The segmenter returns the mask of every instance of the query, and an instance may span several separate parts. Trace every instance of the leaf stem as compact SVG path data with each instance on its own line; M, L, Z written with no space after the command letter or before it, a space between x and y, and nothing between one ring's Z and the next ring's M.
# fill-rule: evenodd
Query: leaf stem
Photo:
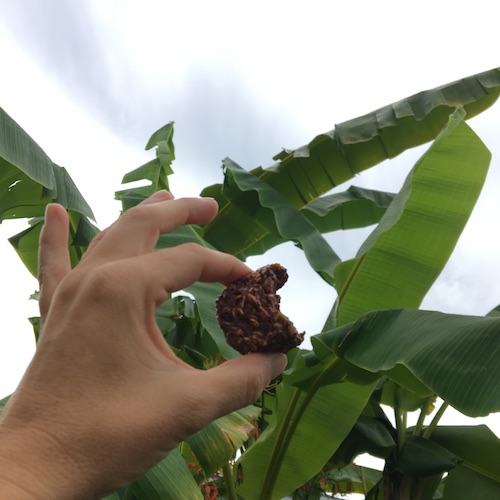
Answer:
M235 484L234 486L232 471L230 463L225 463L222 468L224 480L226 488L227 500L237 500L237 495L235 489Z
M398 450L401 450L404 444L405 440L406 429L407 421L407 412L399 409L400 408L395 408L394 412L395 414L395 418L397 434L397 442Z
M415 436L420 436L422 432L424 422L426 417L428 413L427 412L429 405L432 401L433 400L433 396L429 396L431 397L427 398L421 407L419 416L413 432L414 437Z
M429 426L428 426L423 434L423 437L429 439L437 426L442 416L449 405L446 401L443 401L443 403L432 420Z
M303 391L297 388L289 408L274 449L272 458L263 483L260 500L267 500L272 498L272 493L277 480L284 456L306 409L320 387L324 378L329 376L331 372L338 368L344 361L336 357L326 369L325 369L306 393L304 398L294 414L294 411L298 404Z
M266 476L263 482L261 500L265 500L270 497L281 465L281 461L288 445L285 437L296 406L302 392L300 389L296 388L291 402L283 422L278 436L276 442L270 462L270 466L267 471Z
M360 473L360 477L362 486L363 493L365 496L366 498L367 493L366 478L365 480L364 468L363 466L359 466Z

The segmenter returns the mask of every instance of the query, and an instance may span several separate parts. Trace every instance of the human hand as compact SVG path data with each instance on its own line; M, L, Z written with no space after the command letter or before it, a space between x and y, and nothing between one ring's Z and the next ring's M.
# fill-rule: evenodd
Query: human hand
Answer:
M20 498L93 498L115 490L129 483L157 463L180 442L218 417L254 402L268 383L284 369L287 359L282 355L252 354L226 362L207 371L199 371L182 362L172 353L156 324L155 311L172 292L182 289L196 281L230 283L251 271L235 257L191 244L153 252L158 236L184 224L209 222L217 212L217 204L211 199L174 199L163 190L127 212L94 239L80 263L72 271L67 250L68 222L66 211L58 204L48 205L40 243L40 304L42 327L36 353L19 387L4 411L0 424L0 493L3 479Z

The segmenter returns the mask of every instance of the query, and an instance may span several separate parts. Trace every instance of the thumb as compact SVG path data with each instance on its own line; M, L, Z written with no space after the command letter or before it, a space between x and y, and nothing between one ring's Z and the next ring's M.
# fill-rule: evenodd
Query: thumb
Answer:
M40 286L40 296L39 305L42 318L47 314L54 292L60 282L71 269L70 259L68 249L68 230L69 220L66 210L60 205L54 203L47 205L45 213L45 223L42 229L39 242L38 271L38 278Z
M208 397L211 402L211 406L216 414L211 417L214 419L254 403L268 384L284 370L287 364L287 358L285 354L257 353L252 353L226 362L216 367L204 372L201 381L204 397Z

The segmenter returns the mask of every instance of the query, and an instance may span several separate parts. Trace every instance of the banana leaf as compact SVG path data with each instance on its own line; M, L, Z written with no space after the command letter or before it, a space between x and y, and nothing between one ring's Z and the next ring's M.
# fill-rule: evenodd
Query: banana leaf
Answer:
M149 180L152 184L135 189L146 197L161 189L169 189L168 176L173 173L171 165L175 158L175 149L173 141L174 129L172 121L152 134L147 144L145 149L149 150L156 146L156 158L126 174L122 180L122 184L145 180ZM128 193L128 190L123 190L115 193L116 199L121 199L124 194Z
M376 190L372 190L351 186L347 191L317 198L304 207L301 211L316 227L322 233L327 233L341 229L343 230L366 227L378 223L385 213L387 208L393 201L395 194Z
M65 169L55 164L33 140L4 110L0 108L0 221L12 218L33 218L30 228L9 239L23 262L31 273L36 276L37 272L38 238L46 204L57 201L70 212L72 240L71 245L72 260L75 264L98 230L88 219L95 219L90 208Z
M254 424L261 410L255 406L250 406L231 413L214 421L203 429L187 439L187 442L194 453L199 463L202 467L207 477L212 476L215 472L219 470L233 458L238 450L254 431Z
M337 325L357 320L366 311L404 307L418 307L431 286L439 275L450 256L479 196L486 177L491 155L482 142L464 121L465 111L460 108L451 115L448 125L411 171L402 188L378 225L361 247L355 259L343 263L335 268L335 283L338 293Z
M332 361L329 365L325 362L325 367L315 382L306 392L285 382L276 388L276 417L259 438L242 456L234 465L241 475L235 490L247 500L281 499L319 472L346 436L364 407L373 389L374 384L361 386L350 382L324 384L324 378L328 378L335 367L335 356L329 356Z
M413 379L428 388L462 413L472 417L483 416L500 410L500 318L453 315L436 312L407 309L393 309L368 313L357 321L318 335L313 340L329 347L341 357L360 368L381 375L386 374L401 386L413 389Z
M500 493L500 441L494 433L487 427L483 425L477 426L439 426L432 435L431 440L445 447L460 457L463 461L459 467L450 472L446 480L444 498L459 500L466 498L496 498Z
M450 470L456 467L462 461L459 457L444 447L431 440L417 436L407 436L402 447L398 452L395 463L391 463L391 468L404 474L414 477L425 477L434 476Z
M274 188L299 209L364 170L396 156L408 149L435 139L456 107L463 106L469 118L481 113L495 102L500 92L500 69L496 68L412 96L336 126L332 131L319 135L307 145L291 151L284 150L273 158L279 162L268 168L256 168L250 172ZM224 244L230 244L241 251L249 246L248 235L252 235L253 244L265 237L268 231L249 217L242 219L240 208L233 205L221 195L222 186L212 186L201 194L217 197L221 208L220 213L206 228L206 239L219 249L226 251ZM233 228L243 221L248 230L245 234L235 233L231 242L220 238L226 228Z
M180 452L178 449L174 449L157 465L127 488L135 496L137 500L188 500L203 499L203 496L192 474Z
M328 233L333 231L366 227L378 223L393 199L395 194L352 186L346 191L318 198L307 205L299 211L322 233ZM244 209L240 213L241 218L238 224L225 232L217 235L217 244L227 251L234 250L234 255L244 260L253 255L261 255L276 246L289 241L275 232L269 232L263 237L257 240L249 233L245 239L243 235L254 223L255 219L247 214ZM244 250L239 247L240 236L246 242ZM204 190L204 195L214 195L210 190ZM234 235L239 234L236 238L228 238L228 234ZM211 237L216 236L212 232Z
M341 261L315 226L305 217L284 197L271 187L240 167L227 158L224 162L226 170L226 183L225 192L234 204L244 208L245 213L249 214L274 235L279 236L286 240L293 241L302 248L308 261L312 268L331 284L333 279L333 269Z
M201 322L206 332L212 339L215 343L221 355L226 359L231 359L240 356L238 352L227 344L223 333L217 321L215 314L215 301L225 287L217 283L195 283L184 290L193 295L196 301L196 307Z
M365 494L382 479L382 472L371 468L356 465L352 465L339 469L334 468L328 471L325 477L328 481L328 485L326 489L334 494L345 495L351 493Z

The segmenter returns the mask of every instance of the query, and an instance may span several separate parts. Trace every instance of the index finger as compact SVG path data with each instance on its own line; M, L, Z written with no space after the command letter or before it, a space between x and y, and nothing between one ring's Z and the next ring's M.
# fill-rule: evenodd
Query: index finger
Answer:
M145 254L152 252L160 234L167 233L185 224L200 224L209 222L217 212L218 206L214 199L208 198L181 198L179 199L169 199L147 204L141 204L128 210L114 223L100 234L95 244L89 248L85 257L86 262L119 260Z

